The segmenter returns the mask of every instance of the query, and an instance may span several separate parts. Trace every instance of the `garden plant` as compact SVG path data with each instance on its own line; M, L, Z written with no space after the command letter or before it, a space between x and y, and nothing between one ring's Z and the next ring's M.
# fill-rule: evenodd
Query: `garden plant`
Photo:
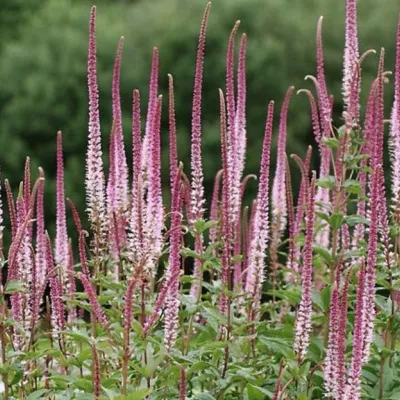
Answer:
M340 119L333 119L333 99L325 80L322 16L316 29L316 74L307 76L303 89L288 88L278 116L274 102L265 95L266 121L258 176L246 175L246 99L246 33L239 37L240 21L235 22L226 45L226 87L215 91L215 103L220 111L221 170L215 172L215 184L209 205L205 197L203 168L208 156L202 153L202 137L208 133L202 124L203 61L206 51L206 32L212 4L207 4L200 26L194 81L191 123L190 166L179 161L173 75L168 75L169 89L164 98L159 92L159 49L153 48L146 113L138 89L132 90L132 165L128 165L121 113L120 76L124 39L120 39L116 53L112 82L113 125L109 137L109 161L103 161L97 74L96 7L90 12L87 74L88 78L89 122L86 162L86 214L81 215L64 189L63 134L56 134L56 230L54 239L47 232L44 212L46 171L32 173L29 158L16 197L7 178L1 182L4 195L0 202L1 283L0 287L0 397L4 399L151 399L246 400L323 399L349 400L366 399L400 399L400 24L396 42L397 55L393 74L385 68L385 49L359 51L356 0L346 0L345 41ZM286 154L287 120L291 98L297 94L309 103L314 139L304 159L295 154ZM377 58L377 70L365 105L361 105L362 67L366 57ZM163 190L161 142L165 131L169 141L169 191ZM385 116L384 91L393 81L394 95L389 114ZM256 180L258 194L250 205L244 201L247 185ZM277 136L277 163L271 163L270 149ZM295 188L290 177L295 173L301 174L301 184ZM168 128L160 124L163 111L168 113ZM74 221L75 232L67 231L67 217ZM319 170L312 172L313 159Z

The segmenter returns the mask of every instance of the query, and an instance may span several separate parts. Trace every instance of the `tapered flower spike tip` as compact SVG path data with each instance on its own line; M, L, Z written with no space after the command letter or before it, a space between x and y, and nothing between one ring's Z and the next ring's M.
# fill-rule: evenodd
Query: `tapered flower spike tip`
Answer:
M177 145L176 128L175 106L174 89L174 82L172 74L168 74L169 88L169 145L170 179L171 190L172 192L175 176L175 172L178 165Z
M62 134L60 130L57 134L57 165L56 188L56 227L55 250L55 262L57 267L60 267L63 280L66 284L68 260L68 242L66 218L65 191L64 193L64 168L63 155Z
M122 36L119 41L114 65L112 89L113 116L113 120L115 128L115 164L117 195L119 208L125 210L128 203L128 169L127 165L124 141L122 125L121 98L120 100L120 85L121 67L122 53L124 41L124 37Z
M319 19L317 26L316 45L317 74L317 78L318 86L317 84L318 97L320 112L322 114L321 119L321 123L325 136L328 132L331 114L331 106L326 84L324 61L324 57L322 35L323 15Z
M286 227L287 208L286 189L286 173L285 166L287 130L287 117L290 100L294 91L294 87L290 86L286 93L282 107L280 116L279 135L278 139L277 160L276 170L273 184L272 195L272 212L274 219L274 223L276 223L280 232L283 233Z
M237 21L234 26L231 32L229 40L228 45L226 60L226 104L228 119L227 117L228 127L228 131L230 136L230 140L233 146L233 154L235 145L234 140L235 106L234 79L234 58L235 38L241 21Z
M390 147L392 175L392 203L396 208L399 202L400 182L400 13L399 15L397 34L396 55L396 61L394 77L394 99L391 116L391 123L389 143Z
M30 170L30 158L29 155L26 159L24 177L24 196L25 212L28 212L28 210L30 206L31 186L30 181L31 177Z
M100 221L104 221L105 205L104 178L101 144L100 118L99 115L99 95L97 79L97 62L96 33L96 8L94 5L91 10L89 26L88 63L88 81L89 103L89 126L88 145L86 163L86 183L87 209L91 222Z
M145 131L143 142L143 148L142 167L144 171L148 166L148 160L150 156L150 152L151 150L149 146L150 137L150 133L152 126L157 106L158 85L159 63L159 52L157 47L153 47L152 54L152 59L150 76L149 89L149 94L147 112L146 120Z
M358 33L357 22L357 9L356 0L346 0L346 8L345 31L344 70L342 91L344 97L345 105L348 106L351 88L353 87L352 80L357 77L355 75L355 70L357 67L359 56ZM358 84L356 90L358 90Z
M196 65L193 94L192 119L191 129L192 133L191 142L191 170L192 174L191 191L191 214L195 221L196 220L202 217L204 210L204 198L203 175L201 148L201 113L203 70L204 53L205 49L206 29L211 6L211 2L207 4L202 20L197 51Z

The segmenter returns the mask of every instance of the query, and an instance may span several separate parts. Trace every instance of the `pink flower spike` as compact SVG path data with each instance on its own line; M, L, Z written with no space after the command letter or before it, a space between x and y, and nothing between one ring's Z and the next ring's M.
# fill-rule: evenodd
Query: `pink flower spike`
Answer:
M62 137L62 133L58 131L57 138L57 166L56 199L56 227L55 250L54 257L56 266L60 269L62 284L68 285L67 273L68 265L68 241L66 217L66 211L64 187L64 167L63 158Z
M14 239L16 235L17 231L17 227L16 214L15 205L14 201L11 187L9 183L8 179L5 179L5 188L9 214L11 229L11 233L12 239Z
M289 103L294 90L293 86L287 90L282 107L280 116L280 120L277 155L277 161L272 191L272 209L273 223L277 225L281 236L286 228L287 216L286 182L286 165L285 161L286 153L287 125L287 118Z
M215 179L213 191L212 198L210 213L210 220L215 221L219 221L220 216L219 215L219 210L220 206L219 202L221 182L223 173L222 169L217 172ZM218 225L210 227L210 239L212 242L216 242L218 238Z
M134 90L133 95L132 128L132 143L133 165L132 190L132 204L130 220L129 247L132 258L135 263L139 262L143 251L144 242L143 241L143 205L142 182L142 174L141 172L142 160L141 125L140 112L140 95L138 90Z
M230 140L234 143L233 154L233 160L231 169L233 170L232 187L232 203L233 207L232 212L232 219L237 225L240 219L241 197L240 189L241 185L241 181L245 165L246 143L246 57L247 35L243 34L241 39L238 60L237 89L236 113L235 118L234 137Z
M36 204L36 258L35 262L36 270L36 276L39 286L43 286L45 282L46 278L46 240L45 231L44 208L44 187L45 183L44 172L42 168L39 168L39 174L40 180L37 193Z
M178 165L177 145L176 128L175 111L174 88L174 83L172 75L168 73L169 85L169 151L170 173L170 178L171 192L173 189L174 185L175 172Z
M299 363L303 361L307 353L311 329L312 300L311 297L312 286L313 252L312 248L313 246L314 222L315 216L315 185L316 175L314 171L313 174L308 192L308 198L306 218L306 226L305 241L303 255L303 262L301 278L302 288L302 294L299 308L296 317L296 323L294 349L297 355Z
M322 27L323 17L321 16L318 22L317 28L316 49L317 68L318 96L319 107L321 122L322 131L324 136L330 136L330 131L332 108L331 103L326 85L325 73L323 48L322 39Z
M313 95L309 90L304 89L297 91L297 94L304 93L308 96L310 104L312 121L313 131L315 139L315 140L321 148L321 136L322 136L320 124L319 119L317 104L316 105L315 99Z
M145 171L148 167L148 162L150 155L150 144L149 144L151 132L152 127L157 105L158 89L159 60L159 51L155 46L152 51L152 60L150 76L148 105L147 112L145 129L145 133L143 141L143 146L142 169Z
M113 122L115 130L114 154L116 186L119 212L125 211L128 205L128 171L124 141L122 123L121 103L120 94L120 80L121 62L124 37L121 37L119 42L114 65L112 89L113 117Z
M28 156L26 159L24 175L24 186L23 190L24 194L24 200L25 212L29 212L28 211L30 207L31 183L30 182L31 178L30 169L30 159Z
M49 237L46 233L46 255L47 273L49 277L50 285L50 291L52 304L51 313L51 318L52 326L56 334L64 329L65 325L65 312L64 305L62 300L63 292L63 288L58 275L56 266L55 266L52 254L51 242Z
M365 274L365 284L363 297L365 304L365 309L363 325L363 361L366 362L368 360L370 348L370 344L372 343L374 331L375 311L375 281L377 258L378 234L379 214L380 192L381 188L379 175L383 172L379 171L383 168L379 164L372 175L370 210L370 223L367 253L367 258Z
M365 300L364 296L365 288L365 267L362 263L359 273L356 297L355 320L353 334L353 347L348 379L344 392L345 392L344 399L360 399L361 381L361 376L363 361L363 347L364 343L363 332L363 325L365 318L366 309L365 308Z
M328 397L333 396L335 399L337 395L338 373L337 365L338 351L338 342L339 320L340 315L339 304L339 293L338 282L335 282L332 292L329 316L329 331L327 352L324 363L324 379L325 395Z
M90 304L92 308L92 314L107 332L109 326L109 322L103 311L102 311L100 303L98 301L96 293L86 274L82 273L78 273L78 277L81 281L83 285L85 291L88 295Z
M251 231L251 240L245 288L246 292L249 293L252 299L254 312L257 314L261 299L261 290L264 279L264 260L269 238L269 181L270 153L273 119L274 105L273 101L269 103L262 151L258 192L255 206L254 217L252 214Z
M229 138L233 146L232 153L235 154L234 136L235 118L235 111L236 107L235 103L234 82L234 58L235 38L241 21L236 21L229 38L226 60L226 97L227 125Z
M91 10L89 29L88 69L89 112L89 131L86 167L86 185L87 209L91 223L97 222L104 225L105 217L105 204L104 177L102 156L99 108L99 93L97 79L97 69L96 28L96 8L94 5Z
M74 262L72 244L70 240L68 247L68 289L69 301L71 302L75 300L76 288L75 279ZM68 322L72 322L77 316L76 307L71 304L70 307L68 314Z
M345 38L344 65L343 85L342 88L345 106L349 106L349 101L351 89L354 85L353 79L359 80L355 74L359 57L358 35L357 22L357 9L356 0L346 0ZM358 83L355 90L359 91Z
M179 291L180 267L180 248L182 240L182 231L181 227L182 223L182 201L181 182L180 178L181 174L181 169L177 168L175 175L171 208L170 247L167 272L166 273L168 292L166 299L166 306L164 324L164 341L167 351L171 350L175 343L178 329L178 313L180 304Z
M210 11L211 3L208 3L202 19L197 52L196 69L194 81L193 98L191 132L192 136L191 143L191 170L192 174L191 191L191 214L194 221L199 219L202 217L204 210L204 198L203 175L201 148L201 111L202 91L203 69L203 64L205 48L205 44L207 23Z
M161 154L160 131L161 118L162 100L162 96L159 95L156 112L154 118L154 123L151 131L150 142L151 156L148 163L148 182L147 205L144 231L144 235L146 243L146 250L148 254L149 260L147 267L151 276L155 273L155 265L160 253L162 245L163 211L161 188Z
M400 15L399 17L397 34L396 57L396 62L394 78L394 99L391 116L390 136L389 139L391 160L392 178L392 205L397 206L399 202L400 184Z

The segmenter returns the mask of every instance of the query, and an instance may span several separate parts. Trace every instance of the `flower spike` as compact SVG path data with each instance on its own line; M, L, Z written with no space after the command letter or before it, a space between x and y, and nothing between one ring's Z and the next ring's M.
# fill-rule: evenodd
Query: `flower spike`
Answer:
M56 228L55 247L54 260L57 267L61 270L62 283L68 285L67 268L68 270L68 237L67 232L66 211L64 187L64 167L63 158L62 137L62 133L58 131L57 138L57 180L56 185L57 189L56 196Z
M205 48L206 31L209 14L210 13L211 3L208 3L205 10L202 20L198 44L196 66L193 94L193 99L191 132L192 136L191 147L191 169L192 173L191 192L191 214L194 221L199 219L202 217L204 209L204 200L203 173L201 150L201 110L202 92L203 70L203 64Z
M294 90L293 86L287 90L281 111L280 120L278 144L277 155L277 162L272 191L272 206L273 224L276 224L281 236L286 227L287 210L286 187L286 165L285 160L287 129L287 118L289 103Z
M96 41L96 8L94 5L91 10L89 29L88 71L89 110L89 129L88 144L86 162L86 185L87 207L89 218L92 223L100 223L104 224L105 218L105 201L104 178L101 143L100 118L99 113L99 93L97 80Z

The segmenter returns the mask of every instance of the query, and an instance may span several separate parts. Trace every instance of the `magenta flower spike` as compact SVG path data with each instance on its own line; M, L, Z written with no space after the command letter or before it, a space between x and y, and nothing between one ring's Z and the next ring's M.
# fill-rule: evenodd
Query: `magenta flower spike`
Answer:
M65 284L68 288L68 278L67 274L68 266L68 241L66 217L66 208L64 188L64 169L63 156L62 137L62 133L58 131L57 138L57 167L56 190L56 227L55 248L54 259L56 266L60 271L62 284Z
M346 381L346 330L348 309L348 291L350 279L350 271L346 275L345 281L343 287L339 305L340 309L340 313L338 329L338 335L337 352L338 356L337 361L337 388L338 398L342 399L345 391Z
M182 203L181 182L180 178L181 174L181 170L177 167L175 175L171 208L170 245L168 264L166 275L168 290L166 301L166 306L164 324L164 343L168 352L174 345L176 340L178 329L178 313L180 304L179 291L180 267L180 248L182 240L182 231L181 227L182 223Z
M313 95L310 91L305 89L301 89L296 94L305 93L309 99L311 112L312 122L313 131L315 139L320 148L321 145L321 137L322 135L320 123L318 112L318 108L315 99Z
M24 174L24 181L23 188L24 198L24 202L25 212L29 212L28 211L30 207L31 186L30 179L31 181L30 166L30 159L28 156L26 159Z
M17 231L17 226L16 213L14 201L11 187L9 183L8 179L5 179L5 188L8 207L11 229L11 235L12 239L14 239L16 235Z
M64 305L62 299L63 293L63 289L62 284L57 273L57 268L54 262L52 253L51 242L49 237L46 233L46 257L47 273L49 277L50 286L51 306L51 321L53 330L53 334L57 336L58 332L63 330L65 326L65 312Z
M315 208L315 171L313 174L308 192L308 199L306 217L306 226L305 241L303 253L303 261L301 278L302 288L302 292L300 304L296 317L294 349L297 355L299 362L303 361L307 353L311 328L312 301L311 297L312 285L312 266L313 256L312 251L314 230Z
M82 272L78 273L78 277L81 281L85 291L88 295L90 304L92 308L92 314L95 318L102 326L106 330L108 330L109 322L102 309L97 297L96 293L93 287L86 274Z
M69 241L68 248L68 293L69 301L71 302L75 300L76 290L75 276L74 265L74 261L72 245L71 241ZM68 322L72 322L77 316L76 307L72 305L71 304L68 314Z
M152 60L150 76L149 87L149 95L145 129L145 133L143 141L143 148L142 167L143 171L146 171L148 167L148 162L150 155L150 148L149 144L151 132L152 127L154 122L154 118L157 106L158 88L159 61L159 53L158 48L154 47L152 53Z
M400 16L399 18L397 34L396 57L396 62L394 78L394 99L391 116L390 134L389 145L390 143L392 178L392 199L391 203L396 206L399 202L400 184Z
M132 203L130 221L129 243L130 251L132 258L135 263L138 263L141 258L144 244L143 239L143 205L142 182L142 151L141 130L140 107L140 94L138 90L134 90L133 95L132 128L132 144L133 164L132 187Z
M235 122L235 132L236 150L235 152L236 156L235 161L237 168L235 168L236 175L236 180L240 181L242 178L245 162L246 142L246 59L247 35L243 34L241 39L239 51L238 62L237 85L237 96Z
M161 251L162 243L163 213L163 209L161 189L161 153L160 132L162 101L162 96L159 96L149 143L151 151L151 156L148 162L148 182L147 205L144 230L144 235L148 260L147 266L148 272L152 277L155 272L155 264Z
M344 66L343 82L342 91L345 104L345 107L349 107L351 92L355 90L359 93L359 82L353 82L354 80L358 81L358 77L356 71L358 68L359 50L358 39L357 16L357 7L356 0L346 0L345 36Z
M317 28L316 47L317 73L317 83L318 99L321 123L322 131L324 136L330 136L332 107L326 84L325 73L324 60L324 56L322 40L322 27L323 17L321 16L318 22Z
M204 58L207 24L211 6L210 1L207 5L202 18L198 42L193 93L191 130L191 176L192 174L190 197L190 211L188 214L192 223L203 217L205 200L204 198L203 175L201 144L202 128L201 123L202 93ZM195 260L193 274L196 280L191 286L190 293L193 298L198 298L200 288L198 284L200 277L200 264L199 260ZM200 252L203 246L202 238L197 237L195 241L195 251Z
M230 281L231 265L233 230L233 226L231 220L231 199L232 175L230 174L229 161L229 152L228 135L226 121L226 109L224 95L221 89L219 90L220 108L220 120L221 142L222 165L223 169L221 217L222 225L221 234L222 232L221 238L223 242L222 257L221 278L222 284L231 289L229 286ZM220 311L221 313L225 313L228 305L225 293L222 293L219 301Z
M366 282L365 281L365 267L362 263L358 276L358 281L356 299L355 320L353 334L353 347L348 379L344 391L344 399L357 400L360 398L361 384L361 376L363 361L363 347L365 343L363 333L363 326L366 316L365 317L366 310L365 306L366 304L364 296Z
M219 201L220 193L221 182L223 173L222 169L217 172L214 183L212 198L210 213L210 220L215 221L219 221L219 211L220 205ZM218 224L210 228L210 240L215 243L218 239Z
M363 297L365 304L365 309L363 325L363 340L364 344L363 349L363 360L365 363L368 359L370 350L370 345L373 339L375 315L375 272L377 261L378 231L379 215L380 192L381 186L380 188L379 170L382 168L379 164L374 171L372 178L371 189L370 214L370 222L366 264L365 277L365 284Z
M338 339L340 315L339 302L339 294L338 279L337 279L333 288L331 298L331 302L329 316L329 328L328 345L324 365L324 382L325 394L327 397L331 396L336 398L337 394L338 374Z
M125 295L125 302L123 318L124 318L123 323L125 331L128 333L128 341L129 339L129 333L131 328L133 315L132 309L133 307L133 298L134 292L137 282L136 278L131 278L128 283L127 288Z
M172 75L168 73L169 87L169 152L170 174L170 179L171 193L174 186L175 173L178 166L177 142L176 131L175 103L174 90L174 83Z
M192 175L191 190L191 214L194 221L198 220L203 216L204 208L204 198L203 175L201 148L201 137L202 133L201 120L202 84L203 78L203 64L205 48L205 44L207 23L210 11L211 3L208 3L205 10L202 20L198 43L196 65L193 94L192 119L191 130L191 171Z
M101 143L100 118L99 113L99 93L97 79L97 69L96 28L96 8L94 5L91 10L89 30L88 67L89 114L89 128L88 145L86 161L86 185L87 207L89 218L92 223L97 222L104 224L105 218L105 201L104 178Z
M235 123L235 118L236 108L235 99L234 64L234 60L235 38L241 21L237 21L234 26L229 37L226 61L226 126L227 136L225 141L226 143L227 170L224 177L224 183L229 194L229 198L228 203L224 206L228 207L230 216L229 221L234 224L237 219L237 213L239 194L240 181L238 182L235 181L235 167L237 167L237 162L236 158L237 154L237 135Z
M287 90L283 103L280 116L279 134L277 152L277 161L272 191L272 212L273 224L277 224L281 236L286 228L287 218L286 180L286 161L285 163L286 151L287 125L287 117L290 100L294 90L293 86Z
M124 39L122 36L119 42L114 65L112 89L113 116L114 132L115 136L114 149L115 174L118 206L118 215L125 212L127 208L129 200L128 199L128 171L124 141L122 123L122 118L120 92L120 82L121 62Z
M251 240L246 280L245 291L250 294L253 302L253 307L256 313L260 304L262 283L264 280L264 260L269 238L269 181L270 151L273 120L274 102L270 102L268 108L268 112L263 143L260 172L259 184L253 225L251 228Z
M43 168L39 168L39 174L40 180L37 193L36 204L36 255L35 264L37 272L36 273L36 277L39 285L42 286L44 285L46 278L46 238L45 231L44 208L44 190L45 180Z

